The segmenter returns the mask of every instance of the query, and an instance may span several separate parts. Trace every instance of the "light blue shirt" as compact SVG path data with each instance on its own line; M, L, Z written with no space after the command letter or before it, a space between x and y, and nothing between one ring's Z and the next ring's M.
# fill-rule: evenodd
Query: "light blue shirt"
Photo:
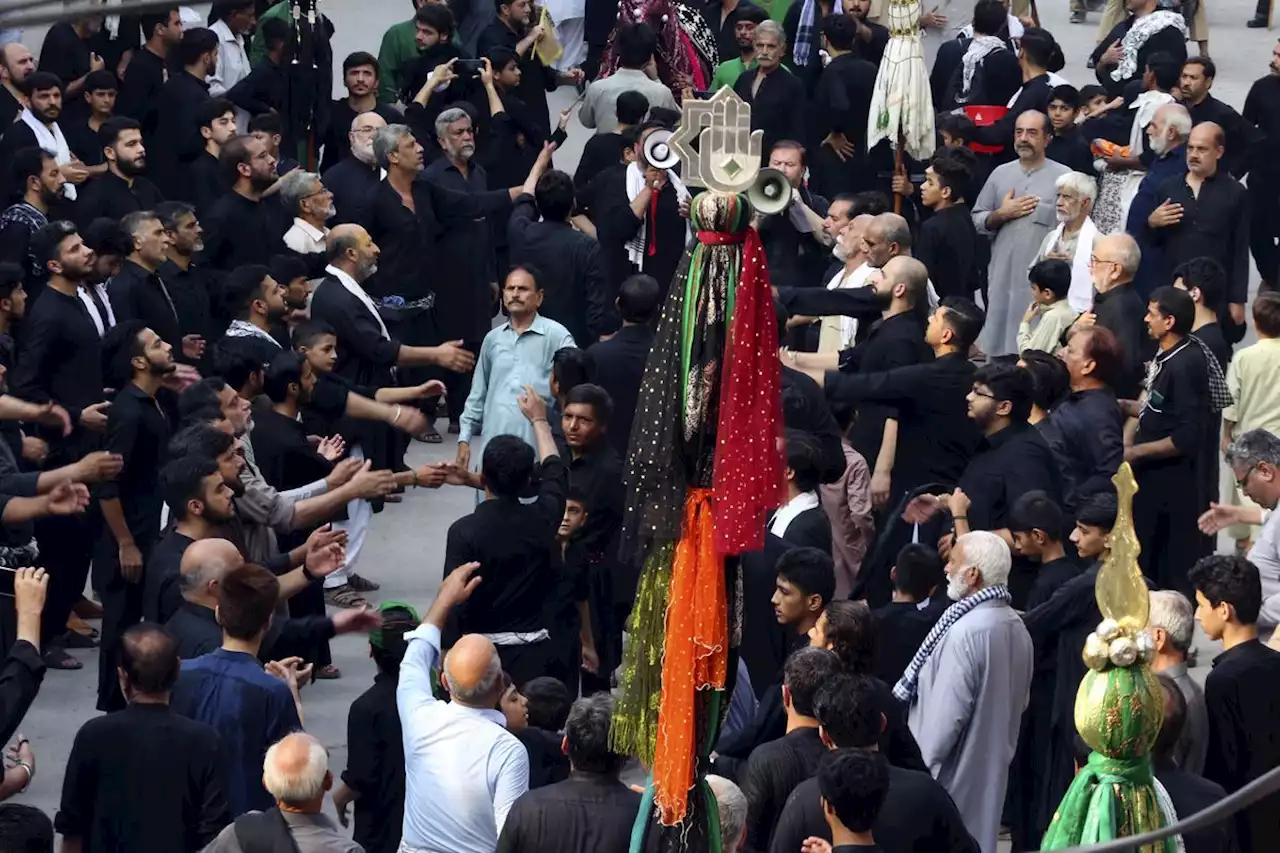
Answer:
M522 334L516 334L509 321L489 332L484 338L474 373L471 390L461 416L459 441L472 442L475 435L482 430L485 438L505 434L518 436L531 445L535 443L532 425L520 410L517 400L526 385L532 386L548 403L551 398L549 383L553 356L558 349L576 346L573 337L562 324L536 314L531 327ZM471 446L472 468L479 469L482 453L482 447Z
M402 843L412 848L453 853L494 853L502 827L514 802L528 790L529 771L527 750L505 727L505 716L497 710L472 708L436 699L432 690L432 672L440 663L440 630L426 623L405 636L408 646L400 670L397 698L405 754L406 788Z

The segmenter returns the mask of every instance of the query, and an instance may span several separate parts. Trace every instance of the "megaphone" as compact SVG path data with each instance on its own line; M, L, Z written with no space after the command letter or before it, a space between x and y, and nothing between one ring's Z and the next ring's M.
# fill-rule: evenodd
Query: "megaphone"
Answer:
M645 161L654 168L665 169L673 168L681 161L675 148L670 143L673 133L667 130L659 129L651 132L646 136L642 149Z
M779 213L786 209L792 199L792 188L789 180L781 171L771 168L765 168L760 170L755 182L746 193L753 208L761 214L770 215Z

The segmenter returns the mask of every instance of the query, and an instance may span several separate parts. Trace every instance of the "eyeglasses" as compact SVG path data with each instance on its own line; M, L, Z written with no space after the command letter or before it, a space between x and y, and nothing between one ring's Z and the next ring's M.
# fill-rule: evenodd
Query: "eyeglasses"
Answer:
M1252 474L1257 468L1259 463L1255 463L1250 466L1242 476L1236 479L1237 488L1243 490Z
M999 399L992 393L987 391L983 391L975 387L969 392L974 396L995 400Z
M1118 262L1111 260L1098 258L1096 255L1091 254L1089 260L1090 265L1098 265L1102 264L1111 265L1118 265Z

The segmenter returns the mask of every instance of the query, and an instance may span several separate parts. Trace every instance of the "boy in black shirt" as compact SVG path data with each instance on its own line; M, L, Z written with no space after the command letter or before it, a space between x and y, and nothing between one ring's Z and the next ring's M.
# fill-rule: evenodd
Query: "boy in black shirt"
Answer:
M1066 519L1061 507L1046 493L1038 490L1025 493L1014 502L1009 517L1009 527L1014 543L1013 552L1039 565L1032 574L1026 577L1024 585L1017 585L1018 578L1011 576L1010 583L1016 609L1028 611L1047 600L1066 581L1079 572L1075 562L1066 556L1063 540Z
M1089 143L1080 132L1076 121L1081 103L1081 93L1073 86L1066 84L1055 87L1050 93L1048 112L1053 134L1046 147L1046 157L1075 171L1088 175L1094 175L1093 157Z
M896 684L921 644L950 602L944 594L938 602L933 596L940 586L945 590L943 562L934 548L918 543L911 543L901 549L889 574L893 583L892 602L874 611L876 631L875 658L871 673L889 685ZM830 620L840 602L834 602L827 609L826 618Z
M368 853L395 853L399 847L405 795L405 770L401 728L396 697L400 666L407 648L404 635L420 625L420 616L412 606L398 602L385 602L378 608L382 617L381 627L369 632L370 656L378 667L374 684L352 703L348 720L348 761L333 799L339 820L344 827L348 826L347 807L355 802L355 827L352 839Z

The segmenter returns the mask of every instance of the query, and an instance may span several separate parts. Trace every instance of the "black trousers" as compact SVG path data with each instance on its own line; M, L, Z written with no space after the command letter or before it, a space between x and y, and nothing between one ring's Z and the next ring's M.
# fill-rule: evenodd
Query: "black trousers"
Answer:
M143 620L144 586L141 576L136 583L127 582L120 573L118 551L114 537L104 528L93 556L93 586L98 592L103 609L99 656L99 676L97 709L106 713L124 709L127 704L119 686L117 670L120 660L120 644L123 633ZM141 553L144 567L148 561L156 542L135 535L135 541Z
M73 606L84 591L100 526L100 517L92 509L82 516L55 516L39 519L34 524L35 535L40 551L40 561L50 578L41 623L41 643L44 651L48 649L51 641L65 633L67 621Z
M288 600L288 613L290 617L325 616L326 613L322 582L316 581L309 584L301 591ZM326 667L332 664L331 650L328 640L308 647L295 647L285 644L277 643L272 651L273 659L281 659L285 657L296 655L318 667Z
M1251 174L1251 190L1249 199L1250 229L1250 249L1263 281L1273 289L1280 288L1280 249L1276 248L1280 236L1280 183L1254 179ZM1258 13L1265 17L1267 0L1260 0L1264 8Z
M1195 460L1183 459L1161 463L1137 472L1138 492L1134 499L1133 511L1135 532L1143 547L1139 560L1144 575L1160 588L1179 591L1193 599L1194 593L1188 581L1189 570L1198 559L1212 552L1212 539L1200 532L1197 524L1199 516L1207 507Z
M515 685L520 686L535 678L550 674L557 651L553 642L549 639L540 642L522 645L500 645L496 647L505 673L509 676Z
M472 372L456 373L448 370L443 377L447 392L444 404L449 422L458 422L463 411L472 386ZM464 341L464 347L478 357L482 341Z

